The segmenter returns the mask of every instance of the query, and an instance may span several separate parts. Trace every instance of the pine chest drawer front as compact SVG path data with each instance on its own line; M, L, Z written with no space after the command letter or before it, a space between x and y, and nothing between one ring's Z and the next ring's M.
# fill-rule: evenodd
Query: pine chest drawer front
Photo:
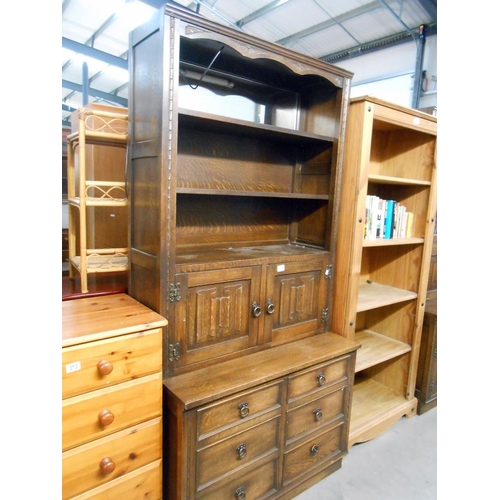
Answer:
M133 379L145 375L162 371L162 340L160 328L112 338L64 348L62 352L62 397L65 398Z
M62 469L63 481L62 486L63 500L69 499L74 496L106 483L162 458L162 437L161 417L135 426L65 452L62 457Z
M322 397L297 407L287 413L286 434L286 444L288 445L292 442L333 422L344 418L344 387Z
M328 462L333 462L336 457L342 453L341 444L343 434L345 434L345 424L342 423L334 427L328 427L321 433L316 435L301 445L285 453L283 477L284 485L286 485L300 476L306 473L311 473L313 468L321 468Z
M322 364L294 375L289 378L288 391L288 401L292 402L297 399L309 395L338 383L347 383L349 357L345 357L338 360Z
M279 415L269 420L223 440L215 444L202 449L197 452L197 489L201 489L209 483L230 472L235 471L271 454L278 453L279 445L281 416Z
M130 426L161 415L162 407L162 374L158 373L132 381L63 400L62 405L62 439L63 451L98 438L105 436Z
M266 386L238 394L238 395L199 409L197 413L198 425L198 439L201 440L208 436L227 428L240 424L248 422L265 413L276 409L281 406L281 400L283 383L281 381Z
M246 468L238 474L229 476L229 480L221 481L207 489L200 491L196 494L196 500L245 500L262 499L267 498L277 491L278 487L277 472L277 460L275 459L253 468Z
M89 491L75 497L71 500L162 500L162 460L158 460L139 469Z

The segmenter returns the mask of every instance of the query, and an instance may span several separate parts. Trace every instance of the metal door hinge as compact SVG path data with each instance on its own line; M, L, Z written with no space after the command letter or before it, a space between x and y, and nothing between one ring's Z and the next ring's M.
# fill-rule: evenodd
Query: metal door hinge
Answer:
M332 272L333 266L331 265L327 265L325 269L325 273L324 274L326 279L330 279L332 276Z
M170 302L179 301L181 300L180 285L181 287L180 283L171 283L169 287L169 300Z
M169 344L169 360L172 361L178 361L180 357L180 344L178 341L177 343Z
M329 314L329 310L328 308L324 308L322 311L321 316L321 320L324 324L325 323L328 321Z

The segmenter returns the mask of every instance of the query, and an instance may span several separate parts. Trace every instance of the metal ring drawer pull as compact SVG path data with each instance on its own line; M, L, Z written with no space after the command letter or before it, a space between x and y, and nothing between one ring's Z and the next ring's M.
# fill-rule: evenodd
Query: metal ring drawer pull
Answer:
M322 412L320 408L316 408L318 409L313 410L313 415L314 413L315 419L316 421L320 421L322 418Z
M241 419L242 418L246 418L249 414L250 412L248 403L244 402L243 401L238 407Z
M261 315L262 311L260 307L257 303L258 302L254 302L252 306L252 314L254 317L258 317Z
M237 452L237 457L238 459L242 459L246 457L247 453L246 446L247 445L243 443L238 446L236 450Z
M317 378L319 386L325 385L326 379L323 373L319 373L321 374L317 375Z
M317 455L319 451L319 447L317 445L313 445L311 448L310 452L313 456Z
M272 314L275 312L275 306L270 298L269 300L268 298L266 309L266 313L271 315Z
M238 500L245 500L246 496L244 487L239 487L235 492L235 498Z

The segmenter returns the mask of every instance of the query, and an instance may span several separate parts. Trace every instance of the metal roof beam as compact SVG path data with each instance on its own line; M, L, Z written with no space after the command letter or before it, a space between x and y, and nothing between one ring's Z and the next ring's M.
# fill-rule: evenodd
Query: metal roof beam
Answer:
M381 4L377 0L361 7L354 9L334 18L328 20L277 41L276 43L284 45L315 33L330 27L336 25L374 10L382 8Z
M128 99L123 98L116 95L101 91L96 89L90 88L88 90L88 94L94 97L117 103L125 107L128 107ZM83 93L83 86L63 79L62 82L62 87L69 89L76 92Z
M98 60L117 67L124 69L128 71L128 60L110 54L88 46L74 41L64 37L62 37L62 46L67 49Z
M291 0L273 0L272 2L243 18L236 23L240 28L252 21L266 14L272 10L290 1Z
M347 60L359 56L385 49L401 44L415 41L413 36L417 36L421 27L413 29L411 34L406 31L401 33L356 46L342 51L323 56L319 58L324 61L336 64L340 61ZM426 26L428 36L437 34L437 24L435 24Z

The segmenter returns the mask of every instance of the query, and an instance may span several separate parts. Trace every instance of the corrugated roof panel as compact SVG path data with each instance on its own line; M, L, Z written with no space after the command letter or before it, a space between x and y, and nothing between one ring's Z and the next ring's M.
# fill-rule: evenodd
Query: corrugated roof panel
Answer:
M387 9L383 8L362 15L343 23L343 26L357 39L359 43L363 43L383 38L395 33L406 31L401 24Z
M356 41L339 25L337 24L330 27L291 43L287 46L299 52L307 54L313 57L319 58L327 55L356 45Z
M249 15L268 5L271 0L241 0L237 1L231 0L219 0L215 2L214 8L222 13L227 18L235 23L243 19Z
M393 0L391 1L386 1L387 5L396 13L409 28L415 28L423 24L430 23L432 20L425 9L424 9L419 1L414 0L408 1Z
M334 0L336 1L328 0L316 0L317 4L321 6L332 18L334 18L353 10L368 4L373 3L374 0Z
M71 36L71 39L83 43L89 39L95 31L99 29L105 22L118 9L124 4L124 0L107 0L103 2L102 0L85 0L85 2L77 1L69 2L67 7L64 11L62 25L63 37L66 30L76 34L82 38L78 39Z
M329 20L330 16L313 0L292 0L271 11L247 26L264 20L280 27L283 32L285 37L306 29L325 21Z

